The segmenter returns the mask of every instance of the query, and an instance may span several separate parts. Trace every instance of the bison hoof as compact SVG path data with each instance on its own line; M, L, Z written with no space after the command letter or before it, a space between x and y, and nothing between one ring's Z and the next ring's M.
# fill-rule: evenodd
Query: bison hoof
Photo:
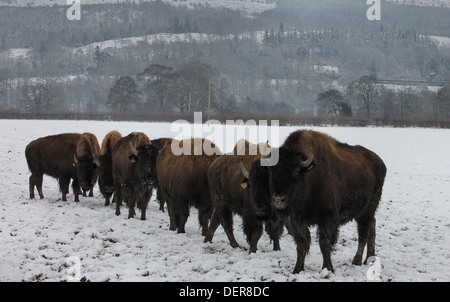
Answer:
M362 264L362 256L356 255L353 259L352 264L354 265L361 266Z

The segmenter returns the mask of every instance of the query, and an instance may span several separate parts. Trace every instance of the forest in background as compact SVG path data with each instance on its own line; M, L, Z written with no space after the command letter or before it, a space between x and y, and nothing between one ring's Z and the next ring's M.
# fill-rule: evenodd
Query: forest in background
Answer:
M7 111L35 112L66 111L74 113L117 112L145 112L186 113L198 111L220 114L285 114L379 118L386 120L399 118L436 120L450 117L450 45L439 45L434 37L448 38L450 30L449 9L397 5L382 1L381 21L369 21L366 17L367 6L364 1L347 0L333 1L279 0L276 8L250 17L242 12L199 5L192 9L171 6L160 1L153 2L92 5L82 5L82 21L69 21L66 17L67 7L1 7L0 16L0 109Z

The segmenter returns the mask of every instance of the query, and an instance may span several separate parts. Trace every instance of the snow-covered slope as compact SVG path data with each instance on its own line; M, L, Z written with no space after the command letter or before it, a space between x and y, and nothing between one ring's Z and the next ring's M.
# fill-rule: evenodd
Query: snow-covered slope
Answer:
M178 1L170 0L162 0L162 1L174 6L185 6L189 8L193 8L197 5L209 6L215 8L226 8L234 10L238 10L250 14L261 13L261 12L275 8L277 0L183 0ZM0 5L25 6L50 6L54 5L67 6L67 0L0 0ZM130 0L80 0L80 4L101 4L130 2ZM134 0L135 3L146 2L151 2L156 0Z
M419 6L424 6L441 7L445 7L449 8L450 6L450 0L386 0L386 1L395 3L396 4L412 5Z
M109 130L118 130L125 135L133 131L143 131L153 138L176 135L171 130L171 124L157 123L70 121L0 120L0 152L3 156L3 163L0 167L0 243L0 281L65 281L74 269L74 262L68 263L70 259L79 259L79 276L94 281L367 281L367 271L373 266L353 266L351 262L357 247L356 223L352 222L340 228L338 243L332 255L335 272L321 271L322 257L315 233L315 228L311 228L312 240L311 249L306 258L305 272L292 274L296 258L295 242L286 231L281 239L281 251L275 252L266 233L259 241L257 254L248 255L248 245L242 232L242 220L235 215L234 234L241 248L231 248L222 227L217 228L213 243L204 243L199 229L196 210L192 209L183 235L168 230L169 220L168 214L159 211L154 196L149 204L146 221L128 219L124 208L120 217L115 215L113 206L105 207L96 185L94 198L83 198L76 204L71 193L66 203L61 201L56 181L44 175L44 199L29 200L28 183L29 173L24 154L25 146L35 138L58 133L92 131L100 141ZM450 281L450 155L450 129L353 128L323 127L315 128L349 144L360 144L376 152L385 161L388 171L377 215L376 251L381 267L380 273L382 281ZM280 127L280 141L299 127ZM215 141L222 145L221 138L217 136Z

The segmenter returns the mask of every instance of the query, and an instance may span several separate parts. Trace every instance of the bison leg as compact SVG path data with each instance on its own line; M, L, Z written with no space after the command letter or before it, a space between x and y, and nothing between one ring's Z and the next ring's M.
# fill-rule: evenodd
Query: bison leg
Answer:
M105 206L109 206L110 204L110 197L106 197L105 200Z
M158 184L156 187L156 198L159 203L160 207L159 208L160 212L161 210L164 214L164 206L165 202L160 188Z
M119 216L121 214L120 211L120 205L121 207L123 197L122 196L122 188L120 184L116 182L114 182L114 189L113 204L115 201L116 205L116 209L115 212L116 216Z
M284 219L280 219L276 218L278 219L269 219L267 222L266 220L265 229L270 238L273 242L273 250L275 251L279 251L281 250L280 243L280 238L283 232L285 221Z
M135 211L136 201L137 196L134 196L132 191L131 193L128 189L125 189L124 198L125 204L127 204L129 208L129 210L128 219L133 218L135 217L136 213Z
M367 246L367 253L366 258L364 263L367 264L367 261L370 257L375 256L375 247L376 229L376 219L374 218L372 222L369 234Z
M62 201L67 201L67 194L69 193L70 177L62 176L60 177L59 178L59 184L62 195Z
M250 246L249 253L253 253L257 251L257 244L263 232L263 229L262 220L258 219L251 211L245 211L244 209L243 222L243 229L244 233L246 236L247 242Z
M331 253L333 246L337 241L338 229L338 224L333 222L333 218L330 218L325 225L318 225L319 241L319 245L322 253L323 259L323 264L322 269L326 268L330 271L334 271L331 260Z
M230 244L233 248L235 248L239 247L239 245L236 240L234 236L233 229L233 216L232 212L228 207L224 207L221 214L221 223L229 240Z
M81 189L79 185L78 180L74 178L72 182L72 186L75 199L74 200L75 202L79 202L79 196L81 192Z
M43 174L32 174L29 179L29 183L30 199L34 199L35 198L34 189L35 185L37 189L41 200L42 199L44 198L42 191Z
M146 220L146 211L148 203L152 195L153 189L151 188L146 188L145 191L143 198L140 202L137 203L138 207L141 211L141 220Z
M92 187L90 189L89 193L89 197L93 197L93 184Z
M32 174L29 178L29 187L30 199L34 199L35 198L34 191L34 185L35 187L34 181L34 177Z
M205 236L204 243L211 242L212 242L213 237L215 232L217 228L220 224L220 217L219 211L221 211L217 208L215 208L210 222L207 235Z
M352 264L357 265L362 265L362 257L366 243L368 247L367 254L367 258L375 255L374 247L375 243L375 220L373 217L372 219L365 217L357 220L358 232L358 246L357 251L353 259Z
M213 211L213 207L211 206L207 206L209 207L203 207L199 209L198 213L198 217L199 223L202 228L202 236L206 236L208 232L208 227L209 221L211 217ZM187 210L186 217L186 221L189 214L189 207Z
M290 230L291 230L293 236L297 246L297 260L293 272L295 274L300 272L304 270L304 264L306 256L309 251L311 239L309 230L307 224L302 223L299 225L295 225L291 222Z

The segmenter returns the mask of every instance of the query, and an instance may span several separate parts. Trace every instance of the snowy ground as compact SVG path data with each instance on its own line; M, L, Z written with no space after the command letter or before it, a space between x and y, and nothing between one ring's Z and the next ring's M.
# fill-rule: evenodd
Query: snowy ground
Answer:
M2 162L0 166L0 243L0 281L64 281L78 272L80 277L95 281L367 281L367 272L372 266L352 266L351 261L357 247L356 224L352 222L342 227L336 249L332 256L335 273L321 271L322 258L314 230L311 249L306 259L305 271L298 274L291 274L296 258L295 244L286 231L281 240L282 251L274 252L266 234L260 240L257 253L249 255L239 216L235 216L235 235L242 248L232 249L222 228L218 228L212 244L205 244L199 230L196 212L193 208L186 227L186 234L178 234L168 230L169 214L160 212L153 196L147 212L147 220L129 219L124 208L121 216L115 216L113 206L105 207L96 186L94 198L81 198L80 203L74 203L72 193L66 202L61 202L56 180L44 176L44 199L29 200L28 183L29 174L24 154L25 146L35 138L57 133L91 131L101 140L109 130L119 130L124 136L132 131L144 131L151 138L172 136L170 124L120 122L0 120L0 130ZM450 130L426 129L354 128L324 127L316 129L350 144L360 144L378 153L387 165L388 171L381 203L377 215L377 234L376 249L381 268L380 272L382 281L450 281ZM280 132L281 141L299 127L281 127ZM80 260L68 264L69 258Z

